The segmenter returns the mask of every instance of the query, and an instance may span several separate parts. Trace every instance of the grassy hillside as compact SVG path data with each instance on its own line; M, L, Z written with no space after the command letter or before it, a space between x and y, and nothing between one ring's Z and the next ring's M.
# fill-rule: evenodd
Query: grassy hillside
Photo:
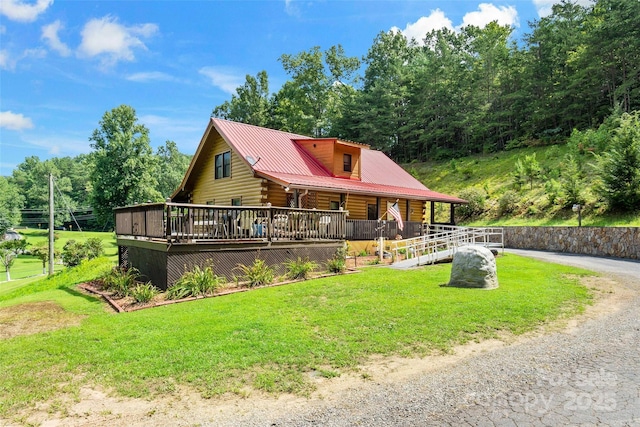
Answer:
M37 257L26 254L22 254L17 257L14 266L10 269L12 281L6 282L6 272L4 266L0 264L0 293L24 286L38 279L43 274L42 262ZM102 240L104 251L104 255L112 262L117 262L117 246L114 233L100 232L60 231L55 231L55 248L57 252L62 252L64 245L70 240L82 241L83 242L90 238L98 238ZM21 229L17 231L27 240L28 244L27 250L38 245L48 243L48 231L40 229ZM61 263L60 259L57 259L53 269L57 272L63 270L64 267Z
M566 203L561 193L553 204L549 198L549 189L544 187L551 179L560 180L565 169L565 157L570 148L562 146L524 148L498 153L472 156L448 161L409 164L404 167L432 190L463 197L466 190L474 187L485 196L485 210L482 214L469 218L457 218L458 223L472 225L577 225L577 216ZM640 211L633 214L614 214L606 211L606 205L599 201L593 190L596 180L593 164L594 158L587 154L579 157L583 170L583 184L586 201L582 213L584 226L622 226L627 225L640 226ZM533 188L527 183L518 188L514 183L513 173L517 159L524 160L525 156L535 154L542 171L542 176L533 181ZM509 192L514 192L513 211L505 214L500 212L500 200ZM442 215L448 215L448 206L442 206Z

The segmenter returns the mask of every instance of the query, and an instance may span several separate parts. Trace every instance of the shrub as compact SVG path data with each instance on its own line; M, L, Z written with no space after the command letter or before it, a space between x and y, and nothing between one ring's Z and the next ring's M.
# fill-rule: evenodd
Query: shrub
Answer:
M287 271L286 274L287 278L294 280L303 279L301 280L306 280L311 272L317 268L317 264L309 260L308 257L304 260L300 257L298 257L297 260L287 260L284 264Z
M518 206L519 198L517 194L513 191L507 191L501 197L498 202L499 208L499 213L500 215L512 213L516 210Z
M557 201L561 193L562 188L559 182L554 179L549 179L545 184L545 193L547 197L548 201L550 205L554 205Z
M584 204L585 200L583 193L582 172L578 163L572 155L568 153L563 163L563 174L561 180L561 185L565 198L564 203L565 207L575 204Z
M461 198L470 202L466 205L462 205L458 208L458 212L462 218L472 218L479 215L483 213L485 209L486 195L484 191L477 188L472 187L464 190L460 194L460 198Z
M240 270L242 274L242 278L247 282L249 287L254 287L267 285L273 283L275 277L274 270L266 264L264 260L259 259L255 259L253 264L250 266L246 266L242 264L238 264L236 268Z
M86 248L88 259L96 258L104 254L104 250L102 244L102 240L99 238L89 238L84 244Z
M133 298L136 303L146 303L152 300L154 296L158 295L158 289L149 282L145 283L146 284L139 283L130 289L130 294Z
M84 243L76 241L72 239L65 243L62 254L62 260L64 265L68 267L74 267L80 264L83 260L88 258L89 253L87 248Z
M328 260L326 264L329 272L339 274L343 273L346 269L346 248L342 247L337 249L332 259Z
M123 269L125 268L116 267L109 272L103 279L103 286L108 290L114 292L115 296L123 298L130 295L130 289L134 286L139 275L139 271L135 268Z
M188 297L213 294L224 282L224 278L215 275L211 266L208 266L203 269L196 265L193 270L185 272L179 280L167 290L167 299L179 299Z
M63 264L68 267L73 267L78 265L85 259L92 259L101 256L104 252L101 239L97 238L90 238L85 242L78 242L72 239L67 242L63 247L62 258Z

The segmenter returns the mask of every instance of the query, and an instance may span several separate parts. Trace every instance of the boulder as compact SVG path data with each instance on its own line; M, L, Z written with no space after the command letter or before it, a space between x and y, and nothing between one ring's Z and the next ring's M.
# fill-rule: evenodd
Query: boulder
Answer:
M498 287L497 269L494 254L488 249L481 246L467 246L459 249L454 255L449 286L473 288L494 289Z

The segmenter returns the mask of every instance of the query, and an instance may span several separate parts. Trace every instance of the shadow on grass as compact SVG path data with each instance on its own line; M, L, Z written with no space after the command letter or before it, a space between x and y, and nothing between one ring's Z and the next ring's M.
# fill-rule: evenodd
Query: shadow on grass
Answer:
M95 297L91 295L83 293L75 289L65 286L61 286L59 289L71 295L72 296L82 298L88 302L97 302L101 301L99 297Z

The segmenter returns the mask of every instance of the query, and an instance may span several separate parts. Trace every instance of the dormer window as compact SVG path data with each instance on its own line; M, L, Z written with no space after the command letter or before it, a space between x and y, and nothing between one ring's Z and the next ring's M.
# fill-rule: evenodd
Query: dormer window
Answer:
M352 170L352 155L350 154L344 154L343 157L343 171L346 172L351 172Z

